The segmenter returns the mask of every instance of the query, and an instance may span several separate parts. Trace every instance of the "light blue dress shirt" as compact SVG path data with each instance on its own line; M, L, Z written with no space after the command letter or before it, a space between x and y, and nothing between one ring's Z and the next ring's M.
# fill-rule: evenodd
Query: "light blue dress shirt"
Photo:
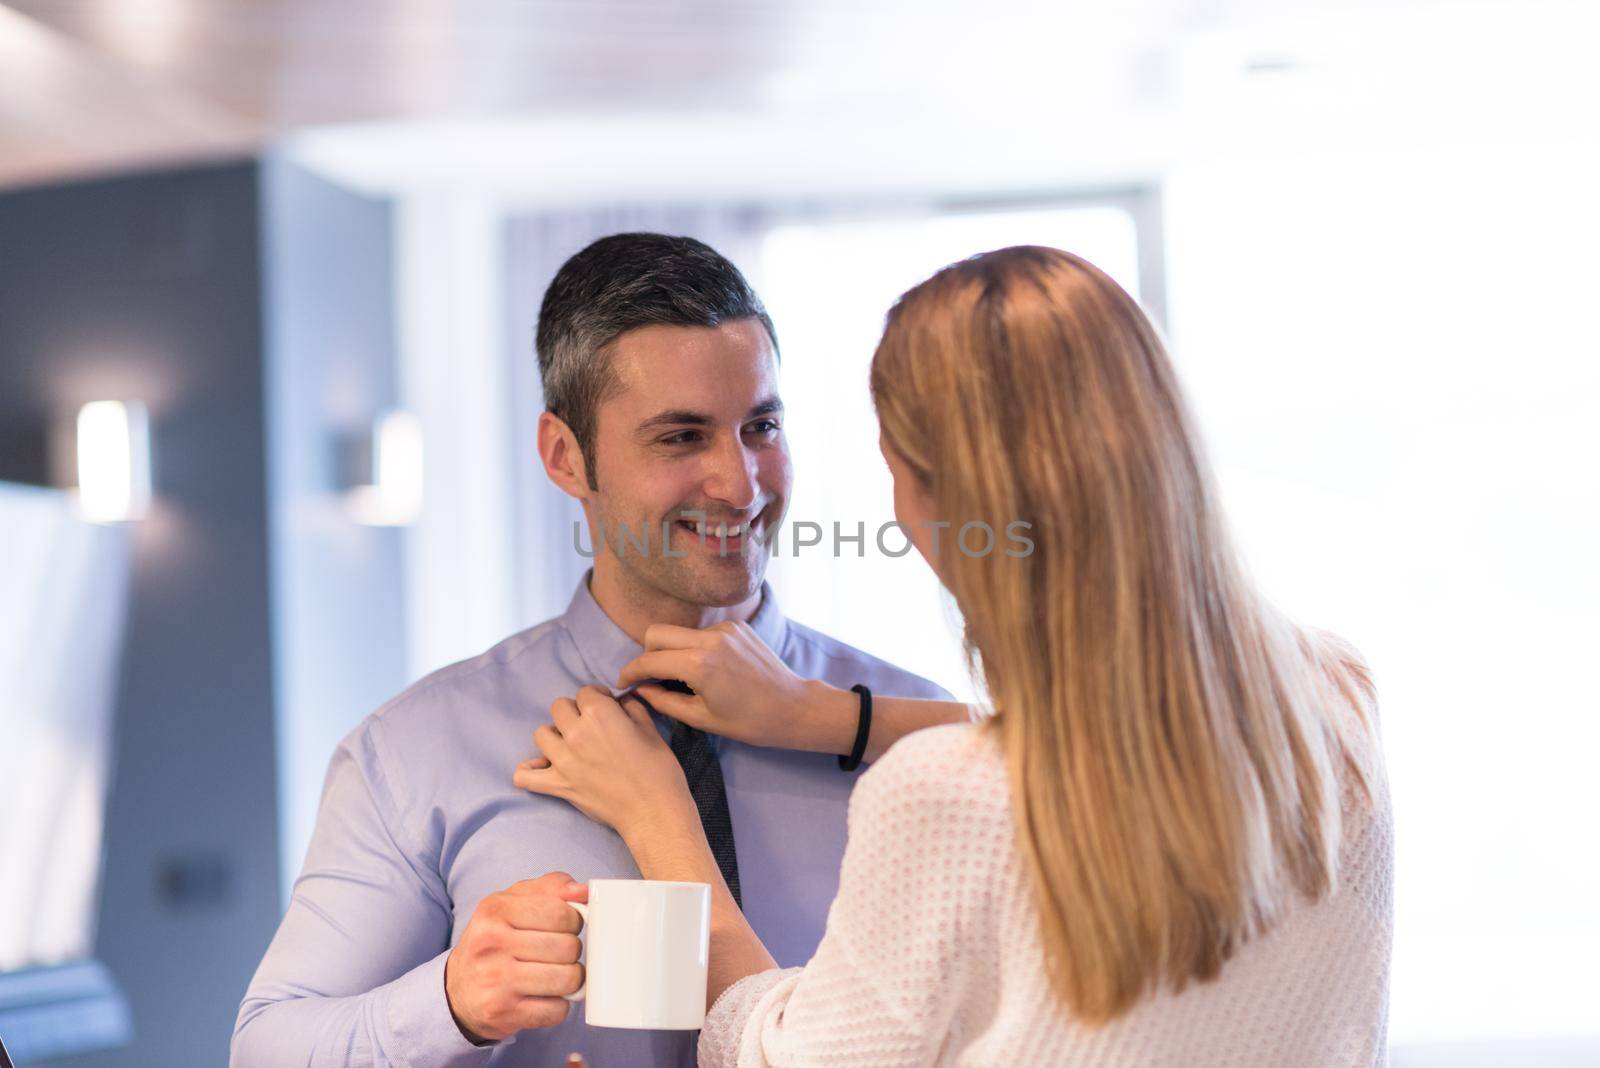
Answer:
M535 754L531 736L554 700L590 683L608 687L641 648L603 613L584 579L564 615L510 637L479 657L444 668L418 682L363 721L340 745L331 760L314 834L288 910L242 1002L232 1042L232 1068L393 1065L405 1068L551 1068L577 1050L596 1068L694 1065L695 1033L589 1028L578 1004L556 1028L526 1031L493 1047L475 1047L460 1035L444 993L444 961L482 898L520 881L561 869L580 879L639 876L622 839L563 801L520 791L510 782L515 763ZM745 913L780 967L804 964L820 942L844 852L846 803L857 775L840 771L834 756L762 748L717 738L734 830ZM858 683L888 695L948 698L938 686L784 618L766 586L751 627L797 674L843 687Z

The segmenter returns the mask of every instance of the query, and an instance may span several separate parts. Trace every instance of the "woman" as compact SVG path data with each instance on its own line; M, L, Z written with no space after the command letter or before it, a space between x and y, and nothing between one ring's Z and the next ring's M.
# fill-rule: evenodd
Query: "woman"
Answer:
M898 518L962 610L970 660L993 705L985 721L931 727L904 738L863 776L852 798L840 887L820 949L804 969L777 970L723 886L677 764L642 706L587 689L535 737L545 758L518 769L519 785L569 800L620 831L646 878L708 881L715 889L710 1009L700 1043L701 1064L1367 1065L1383 1061L1392 909L1389 814L1369 675L1355 654L1332 638L1297 629L1254 592L1229 544L1211 477L1162 343L1133 300L1095 267L1062 251L1019 246L955 263L904 295L891 312L870 376ZM705 632L658 626L622 681L684 679L694 696L643 684L638 692L661 712L743 741L848 752L856 725L856 695L796 679L746 628L726 624ZM936 552L926 520L1030 522L1031 554ZM877 699L868 757L919 725L952 718L948 704Z

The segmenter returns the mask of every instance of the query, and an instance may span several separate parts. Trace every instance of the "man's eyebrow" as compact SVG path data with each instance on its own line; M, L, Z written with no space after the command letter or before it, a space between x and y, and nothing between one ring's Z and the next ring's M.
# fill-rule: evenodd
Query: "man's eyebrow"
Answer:
M642 432L672 426L688 426L703 427L713 425L715 421L713 417L707 413L684 409L671 409L656 414L638 424L637 431ZM784 411L783 401L775 396L763 400L750 409L745 418L751 419Z
M710 426L714 421L711 416L705 413L689 410L676 409L661 412L640 423L637 429L643 431L669 426Z

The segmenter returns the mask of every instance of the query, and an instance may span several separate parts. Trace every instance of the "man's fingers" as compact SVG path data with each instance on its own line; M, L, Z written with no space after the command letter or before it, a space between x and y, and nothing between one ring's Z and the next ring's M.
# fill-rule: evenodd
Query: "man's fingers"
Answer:
M574 994L582 987L584 980L584 966L577 963L556 964L540 963L518 963L512 967L508 987L514 993L521 997L537 997L560 996Z
M669 650L712 647L717 641L717 635L712 631L660 623L647 626L644 637L644 645L647 651L660 650Z
M540 894L509 895L504 898L500 910L500 917L508 926L521 931L578 934L584 922L576 910L563 900L551 895L553 887Z
M577 963L582 952L582 942L577 935L565 932L531 931L513 930L507 938L506 946L515 960L528 963L567 964Z
M520 997L510 1014L511 1025L517 1030L542 1029L556 1026L565 1020L571 1008L571 1003L559 996Z
M508 887L502 894L517 896L544 895L553 894L573 885L581 885L567 872L555 870L535 878L522 880Z
M627 688L645 680L658 679L679 679L695 689L699 671L699 649L664 649L644 652L622 668L619 678L619 687Z

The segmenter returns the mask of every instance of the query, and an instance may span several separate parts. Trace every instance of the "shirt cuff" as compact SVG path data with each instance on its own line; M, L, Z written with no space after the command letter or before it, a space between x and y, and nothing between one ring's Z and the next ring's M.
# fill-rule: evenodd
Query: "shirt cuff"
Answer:
M388 1030L394 1044L393 1054L402 1068L476 1068L486 1064L498 1045L475 1046L463 1035L451 1014L444 985L444 968L449 954L448 950L402 976L391 984L385 1014Z

